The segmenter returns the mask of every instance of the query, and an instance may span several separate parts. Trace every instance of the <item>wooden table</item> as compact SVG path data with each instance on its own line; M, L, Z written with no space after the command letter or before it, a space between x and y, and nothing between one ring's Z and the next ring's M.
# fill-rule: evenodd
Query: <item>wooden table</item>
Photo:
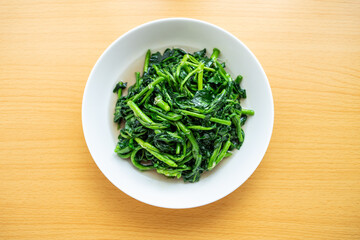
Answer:
M360 1L214 1L161 0L103 1L11 1L0 2L0 220L0 239L225 239L360 239L360 17ZM125 32L145 22L166 17L191 17L211 22L231 32L249 46L262 64L271 84L275 103L275 126L270 146L260 166L246 183L227 197L212 204L194 209L172 210L153 207L134 200L113 186L98 169L90 155L84 140L81 122L81 106L83 91L89 74L97 59L108 45Z

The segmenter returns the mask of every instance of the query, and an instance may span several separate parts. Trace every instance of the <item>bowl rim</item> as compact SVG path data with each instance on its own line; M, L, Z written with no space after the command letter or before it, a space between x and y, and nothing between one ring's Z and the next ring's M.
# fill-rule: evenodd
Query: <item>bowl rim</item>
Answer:
M260 62L248 47L240 40L235 36L226 30L214 24L205 21L192 18L178 17L173 17L171 18L163 18L147 22L137 26L124 33L111 43L102 53L92 68L88 78L85 86L82 100L81 115L82 127L85 140L87 147L92 158L95 163L99 169L110 182L117 188L127 195L135 199L140 202L145 203L152 206L171 209L184 209L193 208L197 207L204 206L217 201L227 196L236 190L250 178L258 167L262 161L266 153L269 146L273 131L274 125L274 101L272 92L269 81L265 72ZM190 206L181 206L177 207L171 206L162 206L162 204L150 202L145 199L140 199L132 194L118 187L116 183L101 169L100 165L94 157L93 151L90 149L88 141L89 137L85 129L85 105L86 99L89 93L89 83L93 76L95 70L106 54L108 52L120 41L125 37L133 32L146 27L150 25L159 23L164 22L173 22L180 21L193 22L202 24L207 25L220 31L232 38L236 41L253 57L255 61L260 67L261 73L266 80L266 85L267 91L270 95L271 99L270 105L271 121L271 126L270 133L266 142L266 147L261 154L261 159L256 166L251 172L248 177L245 178L245 180L234 185L234 187L229 192L220 195L213 199L203 201L199 204L195 204Z

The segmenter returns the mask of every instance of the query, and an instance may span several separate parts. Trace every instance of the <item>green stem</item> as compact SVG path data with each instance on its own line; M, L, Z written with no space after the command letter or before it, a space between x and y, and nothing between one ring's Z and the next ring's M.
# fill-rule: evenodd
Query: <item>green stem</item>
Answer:
M183 171L190 170L191 170L191 167L187 167L182 169L168 169L161 167L159 167L155 170L160 174L162 174L168 177L176 177L178 180L181 176Z
M204 70L213 72L217 71L215 69L204 66ZM196 64L191 62L187 62L186 64L194 67L198 67L199 65L200 64Z
M162 91L162 93L164 97L172 110L173 107L172 98L170 96L166 88L163 88Z
M176 145L176 154L180 154L181 149L181 145L182 144L178 143ZM185 146L186 146L186 145L185 144Z
M225 144L223 148L216 159L216 165L224 158L227 152L231 145L231 143L230 136L228 140Z
M120 131L121 138L122 137L126 139L130 139L130 136L126 135L124 132Z
M141 118L137 118L137 119L144 127L155 130L159 130L166 129L170 127L170 124L168 122L158 123L153 122L151 123L143 121Z
M194 97L194 95L186 86L184 87L186 92L188 95L189 96L192 98Z
M220 74L224 79L225 81L230 82L228 81L233 81L231 77L224 69L221 64L217 61L216 60L216 65L219 69Z
M140 84L140 72L135 72L136 84L135 86L137 87L135 87L136 89L139 88Z
M146 142L139 138L135 138L135 141L143 148L147 150L148 150L160 153L160 150L158 149L154 146L147 142Z
M145 58L144 69L144 73L147 72L149 66L149 62L151 54L151 53L150 49L149 49L146 54Z
M221 145L222 146L221 142L220 142L218 147L214 149L214 150L209 160L208 165L208 169L209 171L213 169L216 165L216 161L215 161L221 149Z
M154 166L150 165L152 166L145 166L141 164L137 161L136 160L136 155L138 151L142 149L142 147L139 147L137 148L132 152L130 158L131 156L131 161L134 166L140 170L143 171L154 169Z
M131 156L132 152L131 152L124 154L118 154L120 153L116 154L121 158L129 158Z
M202 63L201 62L199 66L198 69L199 67L198 78L198 90L202 90L203 88L203 76L204 64Z
M192 112L185 110L180 110L179 109L180 113L191 116L196 117L201 119L205 119L206 117L206 115ZM221 124L230 126L231 125L231 121L217 118L211 117L209 120L213 122L215 122Z
M154 103L156 105L162 109L167 112L170 111L170 107L169 104L168 104L163 100L161 95L157 95L155 98Z
M254 115L254 111L249 109L242 109L241 112L242 114L249 115Z
M191 55L189 55L189 60L196 64L200 63L199 62L196 58Z
M199 71L199 67L195 69L189 73L181 83L180 86L180 90L183 91L183 87L184 85L190 77L198 71Z
M184 125L180 122L178 122L180 121L176 122L177 127L184 133L191 143L192 145L192 149L193 155L196 160L196 162L200 160L201 162L201 156L199 153L199 146L195 138L190 130ZM196 168L198 167L200 163L196 163L197 167Z
M143 140L139 138L135 138L135 140L139 145L150 153L158 159L163 162L172 167L177 167L178 165L173 161L167 157L160 153L160 151L149 143L144 141Z
M216 127L214 126L210 127L206 127L199 125L190 125L192 126L187 126L188 129L198 130L202 130L206 131L208 130L212 130Z
M211 58L211 59L214 63L217 59L220 53L220 50L216 48L215 49L214 47L213 52L210 58Z
M141 91L130 99L127 101L132 100L134 103L137 100L143 95L150 89L152 89L158 84L164 80L166 79L162 77L159 77L157 78Z
M179 83L180 77L180 71L182 67L183 67L187 60L188 60L189 56L188 54L185 54L182 59L176 70L175 80L176 79Z
M235 80L236 83L239 84L240 84L243 78L243 76L239 75L238 75Z
M118 100L121 96L122 94L122 89L125 89L127 85L128 84L121 82L123 81L121 81L117 83L113 91L115 93L117 90Z
M222 119L216 118L211 117L210 120L210 121L221 124L230 126L231 125L231 121Z
M158 75L162 77L167 78L168 77L167 74L163 73L158 67L157 65L153 65L153 67Z
M119 154L123 154L127 153L131 151L131 149L128 145L127 147L120 149L117 147L115 150L115 152Z
M240 121L241 117L238 115L236 115L231 118L233 123L234 124L236 128L236 132L239 142L242 143L244 141L242 132L241 123L241 119Z
M135 116L139 117L140 119L147 123L153 123L153 121L144 113L143 112L133 101L128 101L128 105L131 109L134 112Z
M172 81L176 88L178 85L178 84L175 79L173 75L165 69L163 69L164 71Z
M138 105L139 106L141 106L150 96L153 92L154 90L154 88L153 88L149 89L149 90Z
M172 112L169 112L165 114L166 113L161 112L161 109L157 108L153 106L149 105L148 108L149 111L156 113L162 117L170 121L177 121L181 119L182 117L182 115Z
M233 153L229 151L225 154L224 158L231 156L232 156Z
M187 61L183 66L186 72L189 73L191 72L191 68L189 66Z
M182 161L177 164L180 166L188 162L193 159L193 155L190 155L187 157Z
M182 161L187 155L186 151L187 147L186 144L183 144L183 153L179 156L175 156L168 154L165 153L164 156L165 156L172 160L176 162ZM192 153L190 152L189 152L190 154ZM178 165L180 166L179 163Z

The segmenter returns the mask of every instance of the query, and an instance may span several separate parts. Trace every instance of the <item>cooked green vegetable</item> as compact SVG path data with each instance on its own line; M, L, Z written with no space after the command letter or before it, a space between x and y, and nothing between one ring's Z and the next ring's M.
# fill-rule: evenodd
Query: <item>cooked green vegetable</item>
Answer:
M225 70L225 64L218 61L220 51L215 48L210 58L206 56L206 49L190 54L181 49L166 49L162 55L158 52L152 54L148 49L145 59L143 76L139 72L135 73L136 83L128 89L127 96L122 96L122 90L127 87L126 83L120 82L116 85L113 91L118 97L115 108L114 120L120 127L121 121L125 120L125 125L120 131L115 151L121 158L130 158L133 165L141 171L156 169L157 173L170 177L182 178L188 182L197 182L204 171L210 171L225 158L232 155L233 148L239 149L244 141L244 132L242 128L246 121L248 116L254 115L254 110L242 109L240 102L241 98L246 98L246 91L239 86L243 78L240 74L234 79Z

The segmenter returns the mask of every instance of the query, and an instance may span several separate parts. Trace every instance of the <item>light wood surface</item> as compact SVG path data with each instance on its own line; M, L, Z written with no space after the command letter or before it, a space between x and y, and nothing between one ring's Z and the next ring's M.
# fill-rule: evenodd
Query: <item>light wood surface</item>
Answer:
M237 1L140 0L124 1L39 1L13 0L0 2L0 239L257 239L360 239L360 1ZM172 210L149 206L133 199L116 188L104 177L90 156L83 137L81 122L81 104L83 92L88 76L97 59L109 44L128 30L143 23L165 17L190 17L211 22L231 32L245 43L256 55L267 73L273 92L275 107L275 124L270 146L260 166L246 183L227 197L212 204L194 209Z

